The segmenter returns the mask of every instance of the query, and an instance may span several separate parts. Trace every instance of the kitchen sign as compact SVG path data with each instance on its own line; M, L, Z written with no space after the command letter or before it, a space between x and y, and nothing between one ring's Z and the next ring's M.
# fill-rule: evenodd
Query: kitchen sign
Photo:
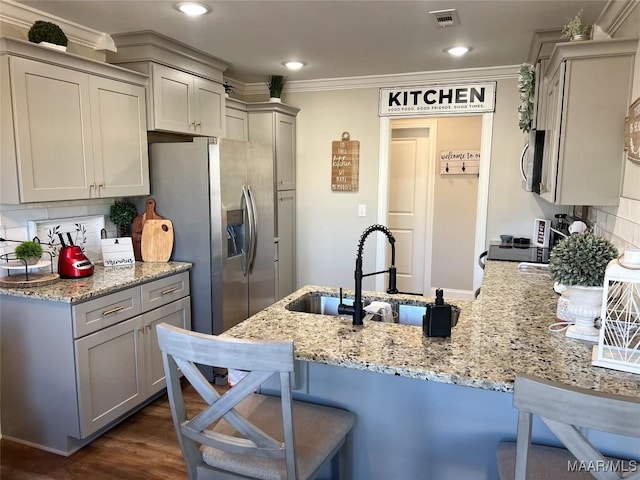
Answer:
M349 132L342 132L342 140L332 142L331 179L331 187L332 191L350 192L357 192L359 184L359 141L351 141Z
M496 82L489 82L481 84L461 84L406 87L394 88L381 88L379 102L379 116L412 116L452 114L461 114L493 112L495 108Z
M627 157L631 162L640 163L640 97L630 106L626 122L625 149L627 152Z

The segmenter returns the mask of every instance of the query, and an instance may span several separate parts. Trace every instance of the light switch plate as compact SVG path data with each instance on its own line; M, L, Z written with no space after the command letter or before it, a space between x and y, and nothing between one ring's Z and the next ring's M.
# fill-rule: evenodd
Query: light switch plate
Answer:
M366 215L366 204L359 204L358 207L358 216L361 217L365 217Z

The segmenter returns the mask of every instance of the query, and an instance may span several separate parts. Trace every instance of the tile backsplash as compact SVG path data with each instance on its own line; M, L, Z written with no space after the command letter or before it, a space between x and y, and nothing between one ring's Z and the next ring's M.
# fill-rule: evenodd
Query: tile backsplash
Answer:
M640 200L637 200L621 197L619 206L615 207L596 206L590 207L588 221L593 227L594 233L611 240L614 245L622 252L625 247L633 247L640 248Z
M16 205L0 204L0 237L11 240L20 241L29 240L28 235L27 222L31 220L46 220L59 218L80 217L95 215L105 215L105 227L108 237L116 237L117 229L109 219L109 211L114 199L110 198L101 199L25 204ZM18 243L8 242L0 242L0 255L13 252Z

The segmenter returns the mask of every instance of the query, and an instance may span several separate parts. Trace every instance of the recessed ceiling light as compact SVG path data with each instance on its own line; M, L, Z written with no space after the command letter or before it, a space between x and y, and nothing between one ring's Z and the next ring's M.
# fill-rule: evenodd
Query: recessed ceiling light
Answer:
M189 16L199 16L210 12L210 7L204 4L196 2L181 2L174 5L174 7L183 13Z
M453 56L459 57L464 55L470 51L470 47L460 46L453 46L455 47L450 47L445 49L444 51L449 54Z
M285 66L289 69L292 70L298 70L302 68L305 64L303 62L297 61L289 61L282 64Z

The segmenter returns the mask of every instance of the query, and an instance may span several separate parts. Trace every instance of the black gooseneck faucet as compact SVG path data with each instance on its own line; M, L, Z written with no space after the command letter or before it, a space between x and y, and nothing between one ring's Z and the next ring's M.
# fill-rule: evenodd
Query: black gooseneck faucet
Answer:
M363 324L364 311L362 299L362 281L363 277L386 273L389 273L389 283L387 293L392 294L398 293L396 286L395 247L395 239L388 228L379 224L375 224L368 227L361 236L359 241L355 269L355 297L353 306L343 304L342 293L342 289L340 289L340 303L338 307L338 313L345 315L351 315L353 319L352 323L354 326ZM391 246L391 265L388 270L381 271L365 274L362 271L362 263L363 249L366 238L374 231L379 231L385 234Z

